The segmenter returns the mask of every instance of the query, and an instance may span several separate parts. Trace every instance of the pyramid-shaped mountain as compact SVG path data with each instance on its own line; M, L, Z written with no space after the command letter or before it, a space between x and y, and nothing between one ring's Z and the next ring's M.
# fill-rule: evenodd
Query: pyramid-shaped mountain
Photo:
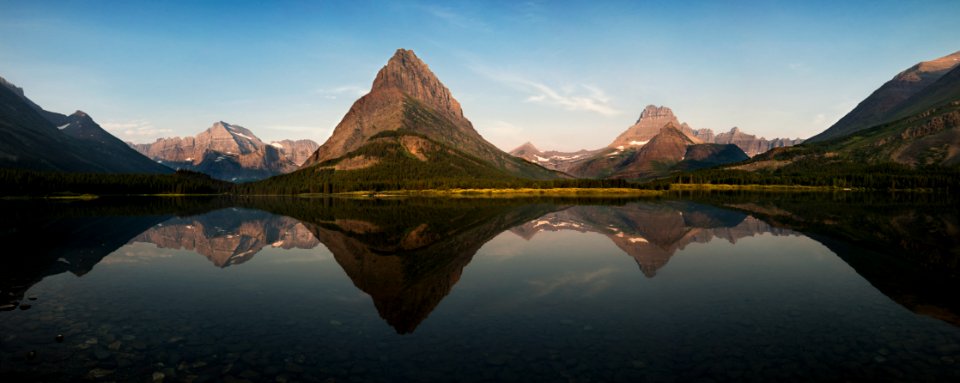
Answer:
M483 139L465 117L460 105L424 62L409 50L399 49L377 75L370 92L356 101L335 129L332 135L300 168L305 172L323 173L321 177L335 177L335 173L354 172L351 179L400 181L458 177L467 177L475 179L507 179L515 177L538 179L551 179L560 177L558 173L509 155Z

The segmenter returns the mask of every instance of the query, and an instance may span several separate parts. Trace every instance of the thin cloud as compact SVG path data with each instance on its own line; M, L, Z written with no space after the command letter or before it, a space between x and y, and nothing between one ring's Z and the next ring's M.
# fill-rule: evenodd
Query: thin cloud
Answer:
M606 116L620 115L623 112L610 105L611 98L601 89L595 86L583 84L569 84L558 89L543 83L523 78L513 74L497 72L474 66L473 70L491 79L499 82L518 90L529 94L523 101L539 104L557 106L570 111L586 111L600 114Z
M787 64L787 68L793 71L798 72L809 72L810 70L809 66L806 63L802 62L792 62Z
M367 89L356 85L346 85L332 88L323 88L316 90L316 93L321 95L329 99L336 99L342 96L353 98L359 97L365 95L368 91Z
M433 6L422 6L421 9L427 14L459 28L486 31L491 29L482 21L476 18L467 17L448 8Z
M108 121L101 124L103 128L125 141L132 141L137 140L141 141L161 138L170 134L173 130L154 127L153 122L143 119L138 119L134 120Z

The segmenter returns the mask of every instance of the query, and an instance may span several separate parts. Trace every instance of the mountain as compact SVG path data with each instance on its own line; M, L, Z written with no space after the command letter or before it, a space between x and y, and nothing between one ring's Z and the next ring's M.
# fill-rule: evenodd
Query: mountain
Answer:
M960 64L941 77L935 82L915 94L909 99L899 105L891 111L891 120L894 120L918 114L926 110L960 100Z
M658 134L663 127L671 125L680 131L693 143L703 143L686 123L681 124L670 108L663 106L658 107L653 105L648 105L641 113L636 123L618 136L608 147L622 150L627 147L634 146L641 146L645 144Z
M607 177L614 178L626 178L631 179L642 178L652 173L657 172L683 160L688 147L695 144L689 136L671 124L663 128L644 145L635 151L624 152L620 155L616 155L605 157L619 161L613 166L614 172Z
M26 97L22 89L0 78L0 167L21 168L35 170L49 170L71 172L118 173L150 173L155 174L172 173L173 171L150 160L132 149L103 129L87 114L79 111L69 116L47 111Z
M747 160L749 157L739 146L731 144L701 144L688 146L684 155L679 163L674 168L685 170L690 170L713 167Z
M895 120L856 131L845 136L807 142L802 145L770 151L733 168L739 170L770 172L775 171L801 173L813 175L829 172L837 175L836 169L851 169L866 166L882 166L895 165L908 168L912 171L941 167L952 168L960 167L960 65L947 73L886 112ZM889 82L874 94L887 92ZM922 63L914 68L930 68ZM860 104L867 106L869 99ZM830 129L821 134L829 133Z
M716 134L710 129L701 129L693 133L705 143L724 144L732 144L737 146L750 157L766 152L774 148L792 146L802 143L804 140L800 139L780 138L775 138L771 140L743 132L738 127L734 127L728 132Z
M292 141L288 140L266 144L252 132L244 127L220 121L193 137L185 137L161 138L150 144L128 144L142 154L171 168L199 171L218 179L237 182L257 180L294 171L306 158L305 152L311 152L317 148L317 144L309 140Z
M504 153L481 137L465 117L459 103L426 65L411 50L399 49L377 75L370 92L356 101L335 129L332 135L302 166L302 173L295 176L307 180L328 179L342 177L372 181L386 179L400 181L414 179L420 180L442 178L505 179L516 177L543 179L559 178L559 174Z
M695 130L685 123L681 123L670 108L663 106L648 105L641 113L636 123L628 128L604 148L574 152L542 151L529 142L511 151L513 155L534 163L581 178L647 178L666 174L681 169L687 170L737 162L776 147L789 146L802 142L798 139L777 139L769 140L744 133L735 127L728 133L715 134L709 129ZM659 147L643 150L668 126L680 135L671 134L671 138L661 138L658 142ZM685 146L704 145L691 152L697 158L679 165L687 157ZM669 141L674 142L670 151L665 147ZM682 145L676 144L677 140L682 141ZM714 158L704 157L716 154Z
M590 150L582 150L575 152L545 151L541 151L535 147L531 142L526 143L508 152L514 156L550 169L574 175L573 169L578 162L595 156L604 151L604 149Z
M291 161L299 167L304 164L315 151L319 148L319 144L312 140L307 139L295 140L286 139L284 140L271 142L270 145L279 150L282 156Z
M840 120L822 133L810 138L808 142L818 142L841 137L891 121L899 115L900 119L911 113L904 109L912 109L908 105L918 106L912 110L913 114L918 113L923 109L929 109L935 105L929 105L923 106L915 100L910 100L929 86L935 83L942 77L960 64L960 51L948 55L929 61L921 62L901 72L877 89Z
M658 133L645 142L626 147L619 145L612 151L604 152L582 160L572 162L565 168L567 172L578 177L598 178L648 179L666 175L676 171L736 162L749 158L735 145L699 144L670 121ZM696 156L689 161L685 161L688 151Z

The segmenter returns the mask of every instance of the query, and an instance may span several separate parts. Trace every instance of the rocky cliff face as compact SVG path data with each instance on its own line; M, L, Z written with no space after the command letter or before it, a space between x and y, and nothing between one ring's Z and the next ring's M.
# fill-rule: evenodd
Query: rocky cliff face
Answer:
M515 158L501 151L481 137L465 117L459 104L452 96L450 92L412 51L399 49L377 75L370 92L356 101L338 125L329 139L303 164L302 169L326 163L330 168L341 171L357 170L383 164L378 154L384 152L382 145L388 144L391 148L404 153L409 152L405 146L396 144L405 136L415 136L435 143L449 154L482 160L485 166L508 175L535 178L557 178L556 174L543 168ZM378 150L370 149L359 162L359 150L369 145L381 145ZM336 163L347 160L354 163L363 163L362 167L352 166L336 168ZM426 162L434 160L432 156L410 154ZM467 174L446 174L443 176L470 176ZM457 169L448 169L454 173Z
M727 144L731 144L735 145L745 152L748 156L752 157L778 147L784 147L796 145L802 143L803 139L777 138L770 140L765 138L743 132L738 127L734 127L728 132L716 134L710 129L700 129L696 133L704 143Z
M876 90L836 123L823 132L809 139L810 143L843 137L862 130L884 123L892 121L902 104L931 85L960 64L960 51L933 60L919 63L901 72Z
M319 148L319 144L309 139L293 140L284 140L271 142L270 145L279 150L281 155L291 161L299 167L304 164L315 151Z
M259 179L290 172L298 168L297 159L303 160L303 153L311 148L316 148L316 144L309 140L292 141L288 140L266 144L247 128L221 121L215 123L208 129L194 137L184 137L162 138L150 144L131 144L132 147L145 155L174 169L187 169L206 173L215 178L231 181L246 181ZM282 143L287 141L287 147Z

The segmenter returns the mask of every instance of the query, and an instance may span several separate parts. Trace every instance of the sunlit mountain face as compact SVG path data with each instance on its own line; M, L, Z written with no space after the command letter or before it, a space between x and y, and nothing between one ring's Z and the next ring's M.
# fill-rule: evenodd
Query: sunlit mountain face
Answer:
M49 376L51 380L96 379L135 380L159 372L166 376L296 380L316 376L348 381L425 380L454 375L468 381L604 376L613 381L634 381L654 371L665 376L713 376L709 369L736 371L748 380L761 379L750 372L757 368L779 377L816 380L841 373L859 379L951 357L960 338L957 303L950 296L957 286L957 263L947 256L958 249L957 211L929 195L926 200L790 195L760 203L751 195L704 195L644 200L502 199L212 199L3 203L9 217L2 225L3 238L32 257L3 257L0 326L6 336L0 346L0 371L4 377ZM809 368L787 371L774 368L796 352L803 352ZM943 363L924 370L933 376L951 378L957 371ZM718 346L737 358L710 358Z

